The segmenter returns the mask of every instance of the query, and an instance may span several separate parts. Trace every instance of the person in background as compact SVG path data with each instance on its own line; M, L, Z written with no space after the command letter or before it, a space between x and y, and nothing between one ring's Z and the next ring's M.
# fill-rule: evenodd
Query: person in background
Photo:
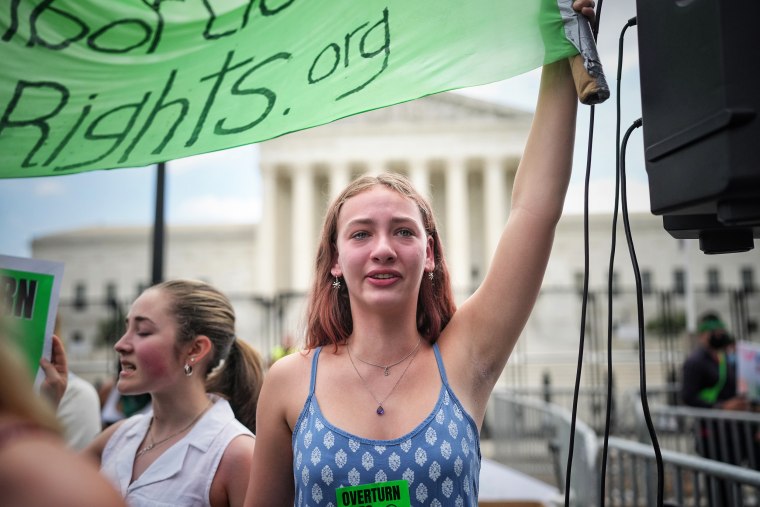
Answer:
M746 398L737 394L737 379L736 362L729 359L729 350L734 342L722 320L716 313L710 312L700 318L698 326L698 341L697 346L686 359L683 365L681 391L682 400L685 405L701 409L713 409L725 411L748 411L750 407ZM706 458L737 465L741 465L745 461L749 446L757 449L757 442L744 442L745 431L735 431L744 425L740 422L733 424L728 421L706 418L697 418L695 426L695 444L697 453ZM722 480L714 479L706 481L711 505L733 505L731 485ZM737 443L734 439L743 439Z
M102 430L100 411L101 411L99 397L96 389L91 383L69 371L66 390L58 406L56 414L63 427L67 443L75 450L81 450L91 443Z
M83 450L102 431L100 399L96 389L92 384L69 370L65 391L57 407L56 415L64 429L65 440L74 450ZM62 336L60 315L56 317L54 334L58 337Z
M722 410L747 410L749 406L747 400L737 394L736 362L729 359L729 348L734 343L723 322L717 314L711 312L702 316L698 325L698 344L685 361L683 365L681 391L682 402L686 405L699 408L714 408Z
M411 499L411 505L449 505L476 507L481 456L479 434L489 398L538 296L570 177L578 99L567 60L544 65L536 113L515 181L510 216L483 284L456 310L441 240L429 202L403 176L392 174L360 177L343 190L327 209L316 259L316 270L308 304L305 351L283 357L271 367L265 379L258 414L259 440L256 447L245 507L336 505L348 486L364 486L378 492ZM592 1L577 0L573 8L593 17ZM457 242L456 231L450 231L450 241Z
M18 353L6 339L0 321L0 490L1 504L7 507L126 507L118 492L103 478L94 464L69 448L62 437L62 431L52 406L34 392L31 375L24 366ZM63 369L59 372L51 361L43 361L42 367L60 380L61 371L66 370L61 341L54 335L53 342L53 358ZM58 390L49 384L44 388L53 387L47 394L54 403L62 397L64 390ZM65 382L58 381L55 385L65 387Z
M151 393L152 409L149 414L139 414L118 422L104 430L85 451L101 463L101 472L117 487L131 507L164 505L221 507L242 505L250 472L256 424L256 407L263 374L263 365L257 351L235 336L235 313L227 297L213 287L200 281L174 280L158 284L144 291L133 303L126 319L126 332L115 345L122 366L116 388L123 394Z

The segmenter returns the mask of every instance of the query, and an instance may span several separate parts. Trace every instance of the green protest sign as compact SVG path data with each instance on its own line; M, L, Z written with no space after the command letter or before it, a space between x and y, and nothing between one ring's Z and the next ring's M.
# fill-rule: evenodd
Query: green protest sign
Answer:
M37 381L41 380L42 373L38 371L40 357L49 357L58 303L59 289L63 271L63 264L53 262L5 256L0 255L0 316L4 329L10 330L10 338L17 346L26 361L30 374L38 376Z
M257 142L332 121L346 116L444 91L502 80L579 52L565 34L571 0L295 0L119 0L10 0L0 10L0 177L25 177L67 174L97 169L134 167Z
M409 507L411 503L409 491L409 483L405 480L399 480L386 482L339 488L336 491L337 507Z

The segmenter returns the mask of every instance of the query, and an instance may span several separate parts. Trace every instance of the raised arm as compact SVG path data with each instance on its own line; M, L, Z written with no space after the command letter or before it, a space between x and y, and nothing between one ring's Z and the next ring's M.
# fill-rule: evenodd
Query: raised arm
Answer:
M537 106L522 159L519 165L513 191L512 206L507 223L499 242L490 268L480 288L459 309L441 338L452 366L461 368L460 386L472 396L474 414L480 414L532 310L540 288L552 245L555 227L560 217L571 172L577 105L578 101L567 60L562 60L543 67Z
M560 217L570 176L574 141L577 104L577 98L567 60L562 60L543 67L538 103L524 153L516 175L512 199L512 218L521 218L520 213L526 212L540 220L540 223L553 227Z

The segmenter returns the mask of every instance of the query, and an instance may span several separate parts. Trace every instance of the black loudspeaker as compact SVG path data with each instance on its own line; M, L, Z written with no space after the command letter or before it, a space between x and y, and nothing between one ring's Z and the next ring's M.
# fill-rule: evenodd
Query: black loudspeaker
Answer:
M760 30L756 27L760 19L760 0L637 0L637 16L644 147L652 213L663 216L663 226L674 238L699 238L701 249L706 253L723 253L751 250L754 246L754 238L760 237Z

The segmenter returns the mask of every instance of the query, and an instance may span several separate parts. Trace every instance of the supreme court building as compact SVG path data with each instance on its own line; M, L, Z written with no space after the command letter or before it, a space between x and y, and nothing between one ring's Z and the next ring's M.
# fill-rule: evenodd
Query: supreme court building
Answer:
M326 125L262 143L260 152L264 202L259 234L258 250L259 290L271 293L284 290L305 291L309 287L321 222L328 203L357 175L391 171L403 173L430 199L440 228L455 293L461 296L478 284L487 266L506 219L514 176L525 142L532 114L449 93L435 95L351 117Z
M533 114L452 93L444 93L338 120L330 124L276 138L259 145L263 202L261 223L242 225L167 226L167 240L165 278L189 277L209 281L230 296L237 311L239 336L253 343L265 357L285 336L297 342L302 334L302 304L312 279L314 258L323 215L329 201L356 175L386 171L402 172L429 197L434 208L457 300L465 298L481 282L508 214L514 178ZM696 241L676 241L663 230L661 219L646 212L631 215L646 321L653 329L646 343L653 376L659 375L660 364L682 360L689 347L683 323L706 310L718 310L741 337L757 339L760 304L756 289L760 258L757 249L741 254L706 256L700 252ZM148 281L151 227L98 227L50 234L33 240L33 257L65 262L60 309L63 331L74 361L84 361L101 346L107 322L117 320ZM584 259L583 216L566 214L560 221L540 297L507 370L522 371L522 382L538 384L544 371L550 368L566 386L574 377L580 330ZM606 339L606 306L611 214L595 214L589 217L590 248L587 363L601 364L603 358L597 355ZM637 355L635 279L622 231L617 232L617 260L612 273L614 304L613 318L618 374L638 375ZM658 334L657 322L681 322L676 328L677 350Z

